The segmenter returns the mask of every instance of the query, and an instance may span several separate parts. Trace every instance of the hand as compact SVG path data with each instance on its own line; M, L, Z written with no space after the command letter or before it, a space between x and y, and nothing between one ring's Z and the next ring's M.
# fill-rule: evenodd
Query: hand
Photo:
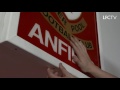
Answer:
M70 43L74 50L77 56L73 56L73 59L81 69L84 73L85 72L91 73L94 77L99 78L117 78L117 77L109 73L102 70L95 65L91 60L87 52L86 47L81 43L83 42L79 41L76 37L71 37ZM59 64L59 69L61 70L62 74L63 75L58 75L58 72L56 72L52 69L48 68L47 73L48 71L48 77L51 78L77 78L71 74L64 68L62 64Z
M54 71L54 70L49 68L47 69L48 77L49 78L76 78L76 77L69 73L64 67L60 62L59 67L60 71L61 69L62 75L59 75L59 73Z
M83 72L89 72L87 73L91 72L91 69L92 71L95 67L94 63L92 62L87 52L86 47L81 43L83 42L79 41L76 37L71 37L70 43L74 50L77 56L73 56L73 60L76 62Z

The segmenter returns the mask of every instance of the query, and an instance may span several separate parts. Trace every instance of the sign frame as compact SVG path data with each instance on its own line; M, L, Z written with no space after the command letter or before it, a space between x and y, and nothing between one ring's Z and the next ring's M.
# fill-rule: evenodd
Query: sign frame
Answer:
M11 46L13 43L14 45L19 47L28 52L38 57L46 62L47 62L57 67L59 66L59 63L62 63L68 71L69 72L77 77L82 78L88 78L90 77L86 75L70 66L62 61L51 55L40 49L27 41L23 39L17 35L18 26L19 22L20 12L6 12L4 20L4 25L1 35L0 39L1 38L0 44L1 43L7 42L8 43L4 44L6 46L13 49L17 47L12 46L14 47ZM19 53L19 50L18 51Z

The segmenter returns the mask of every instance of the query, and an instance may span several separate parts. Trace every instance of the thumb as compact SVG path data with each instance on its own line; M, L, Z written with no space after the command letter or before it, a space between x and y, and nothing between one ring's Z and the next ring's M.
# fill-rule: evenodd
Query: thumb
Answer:
M67 76L69 73L62 64L61 62L59 65L60 70L61 70L64 76Z

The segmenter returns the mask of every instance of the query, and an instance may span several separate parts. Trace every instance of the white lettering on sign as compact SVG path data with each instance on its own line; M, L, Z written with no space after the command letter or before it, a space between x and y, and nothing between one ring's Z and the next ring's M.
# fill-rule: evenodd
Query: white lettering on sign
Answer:
M62 55L62 49L65 53L66 52L68 51L64 48L63 48L62 44L63 45L67 47L69 46L64 42L61 40L59 40L58 48L59 46L58 50L58 54L61 55Z
M45 37L46 37L45 40L45 45L47 48L49 43L48 42L50 41L52 47L55 53L56 52L57 54L57 38L58 37L54 36L54 42L53 42L49 32L46 30Z
M67 53L68 57L68 60L71 61L74 63L72 59L72 57L74 54L75 56L74 51L71 47L72 46L70 46L60 39L58 39L55 35L53 41L49 31L47 30L45 30L45 37L42 36L42 34L41 29L39 24L35 23L35 24L31 30L28 35L30 38L37 37L35 38L39 39L40 43L41 44L47 47L49 47L49 41L51 45L54 52L59 54L60 56L64 56L63 53L63 52ZM45 38L45 42L43 42L43 38ZM35 32L38 31L38 34Z
M75 20L79 18L81 16L82 12L64 12L66 16L68 19L69 20Z
M111 15L103 15L103 20L108 20L117 19L117 16Z
M40 25L36 23L35 24L31 31L28 35L28 36L32 38L33 36L37 37L40 41L40 43L44 45L42 35L40 27ZM35 33L37 29L38 33L38 34Z

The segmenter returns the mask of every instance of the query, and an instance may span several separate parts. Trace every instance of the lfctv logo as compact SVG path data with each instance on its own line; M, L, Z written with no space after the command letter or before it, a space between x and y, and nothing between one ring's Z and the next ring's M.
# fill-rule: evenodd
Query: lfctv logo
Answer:
M115 15L103 15L103 20L116 20L117 18L117 16Z

